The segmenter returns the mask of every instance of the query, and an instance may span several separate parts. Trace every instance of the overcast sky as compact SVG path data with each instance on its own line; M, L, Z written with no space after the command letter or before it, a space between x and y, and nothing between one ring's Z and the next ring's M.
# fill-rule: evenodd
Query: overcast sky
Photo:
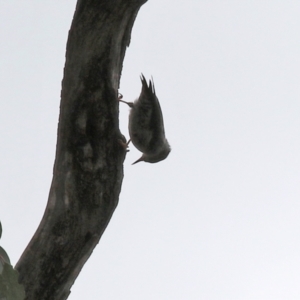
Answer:
M88 299L123 300L199 300L254 300L300 299L300 39L300 1L253 0L249 1L150 0L140 10L133 29L131 43L124 60L120 91L126 100L132 101L139 95L141 87L139 76L141 72L148 78L153 75L157 94L163 110L167 137L172 147L171 155L162 163L130 165L142 155L131 145L124 165L125 173L119 204L105 233L72 288L70 300ZM46 204L52 177L61 87L67 36L76 4L76 0L52 1L10 1L0 1L0 136L1 140L0 161L0 218L3 228L1 245L8 253L13 264L17 262L41 220ZM125 104L119 108L122 133L128 136L127 125L129 108Z

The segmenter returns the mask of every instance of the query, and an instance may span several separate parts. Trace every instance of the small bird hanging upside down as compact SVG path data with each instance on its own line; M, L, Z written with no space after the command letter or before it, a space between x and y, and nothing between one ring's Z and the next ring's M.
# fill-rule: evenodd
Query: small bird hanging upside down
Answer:
M170 146L165 136L163 117L160 105L155 93L153 79L149 81L149 87L145 78L142 73L141 77L142 89L139 98L134 102L128 102L121 100L122 96L119 97L119 101L126 103L131 108L129 118L129 131L130 139L127 145L131 141L136 148L144 154L136 161L133 164L143 161L151 163L155 163L165 159L169 154L171 150Z

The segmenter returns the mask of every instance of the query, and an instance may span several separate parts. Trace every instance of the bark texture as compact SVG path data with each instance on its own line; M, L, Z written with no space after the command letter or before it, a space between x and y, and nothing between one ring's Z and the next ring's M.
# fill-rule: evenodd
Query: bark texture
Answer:
M25 286L27 300L62 300L68 297L72 285L103 233L117 205L123 177L123 164L126 152L118 141L124 139L119 130L118 116L119 112L117 97L121 70L126 48L129 44L132 27L139 9L146 0L78 0L67 43L66 60L62 85L57 147L51 187L47 206L41 222L35 234L15 267L20 273L19 281Z

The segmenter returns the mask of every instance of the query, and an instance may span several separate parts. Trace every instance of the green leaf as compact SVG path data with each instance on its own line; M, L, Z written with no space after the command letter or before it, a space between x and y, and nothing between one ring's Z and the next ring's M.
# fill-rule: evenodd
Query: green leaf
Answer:
M10 264L10 260L5 250L0 246L0 275L2 272L1 266L5 265L3 264L6 263Z
M2 274L0 274L0 300L24 300L25 298L25 291L23 286L18 283L18 273L17 271L13 269L11 265L7 263L5 263L3 267Z

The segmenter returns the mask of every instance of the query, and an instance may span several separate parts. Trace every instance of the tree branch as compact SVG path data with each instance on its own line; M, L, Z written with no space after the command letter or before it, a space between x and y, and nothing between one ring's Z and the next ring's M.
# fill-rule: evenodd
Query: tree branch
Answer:
M117 205L123 177L123 162L127 153L118 141L124 139L119 130L117 93L122 65L126 49L129 44L132 27L139 9L146 0L78 0L67 43L66 60L62 85L61 99L57 146L52 183L47 206L42 220L36 232L16 266L20 274L19 280L25 286L26 298L31 300L66 299L70 292L70 288L101 237Z

